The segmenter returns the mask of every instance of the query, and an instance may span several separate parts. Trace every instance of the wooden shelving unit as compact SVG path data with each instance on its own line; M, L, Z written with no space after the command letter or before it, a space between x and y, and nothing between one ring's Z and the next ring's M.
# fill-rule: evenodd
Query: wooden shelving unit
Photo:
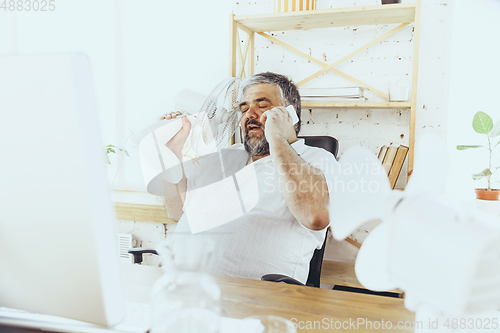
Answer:
M325 72L330 71L366 88L384 98L388 102L340 103L303 103L303 108L346 108L369 109L410 109L410 120L408 174L411 175L413 168L415 131L417 82L420 29L420 0L414 3L382 5L306 11L285 12L270 14L236 16L231 14L230 23L230 76L246 77L254 74L254 61L255 35L257 34L310 60L323 68L296 84L299 86ZM405 27L413 23L414 31L413 70L411 92L411 102L403 103L389 102L387 94L363 82L336 69L335 67L359 53ZM273 31L305 30L335 27L392 24L401 24L388 32L331 64L327 64L306 54L295 48L265 33ZM246 44L242 47L239 36L241 31L247 34Z
M409 22L414 22L415 18L416 3L411 3L407 4L396 4L375 6L355 7L306 11L285 12L269 14L238 16L234 16L234 21L241 26L253 32L281 31L292 30L303 30L334 27L355 26L390 24Z
M352 102L337 102L333 103L302 103L302 108L351 108L382 109L407 109L411 108L411 103L407 102L358 102L360 103Z

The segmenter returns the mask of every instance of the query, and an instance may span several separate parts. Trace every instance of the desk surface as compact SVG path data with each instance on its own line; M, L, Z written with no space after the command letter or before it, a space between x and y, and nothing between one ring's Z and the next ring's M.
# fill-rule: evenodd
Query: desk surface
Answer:
M360 318L372 322L391 321L394 328L399 321L415 321L415 315L404 307L402 299L323 289L278 283L227 277L217 276L216 279L223 293L222 300L223 316L237 318L242 318L254 315L277 315L288 319L295 323L303 322L304 327L310 322L318 321L317 329L308 329L302 331L313 332L325 332L325 320L330 325L334 322L342 322L351 320L355 322ZM372 332L370 329L366 329L365 325L360 325L359 331ZM380 328L372 331L380 332ZM397 332L405 332L404 328ZM409 329L408 333L414 331Z
M255 315L276 315L289 319L296 318L295 323L302 321L304 326L309 322L319 321L322 325L324 320L328 321L330 326L332 320L342 322L351 320L356 322L358 317L372 322L391 321L394 330L399 321L415 321L415 315L404 307L402 299L346 292L255 280L221 276L215 276L216 280L222 291L221 307L223 316L240 319ZM148 287L161 274L160 269L146 266L130 265L136 274L128 277L128 286L135 285L141 286L136 291L132 301L147 301ZM365 332L381 332L380 328L371 330L362 325L358 331ZM298 332L326 332L317 325L317 329L298 330ZM397 332L414 332L411 330L398 329Z
M240 319L256 315L275 315L283 317L299 325L297 332L310 332L343 331L374 332L387 331L379 326L383 320L386 326L389 320L392 324L392 329L396 329L399 321L403 324L416 320L414 314L405 308L402 299L354 293L278 283L222 276L214 276L222 292L221 306L222 310L221 316ZM157 278L161 276L161 269L155 267L128 264L122 265L125 289L127 298L129 302L149 303L151 289ZM13 328L0 327L0 332L25 333L33 333L31 329ZM367 322L371 322L372 329L361 323L357 327L358 318ZM397 329L396 332L412 332L412 329Z

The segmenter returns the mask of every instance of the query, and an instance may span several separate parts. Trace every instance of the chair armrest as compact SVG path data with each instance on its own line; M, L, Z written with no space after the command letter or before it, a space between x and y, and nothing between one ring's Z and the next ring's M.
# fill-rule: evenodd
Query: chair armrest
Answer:
M304 284L290 277L284 275L278 274L267 274L263 276L262 275L261 280L264 281L279 282L283 282L289 284L301 285L303 286Z
M134 264L137 264L142 263L143 259L143 255L144 253L148 253L158 255L157 251L153 249L135 248L127 250L129 251L127 252L131 254L134 256Z

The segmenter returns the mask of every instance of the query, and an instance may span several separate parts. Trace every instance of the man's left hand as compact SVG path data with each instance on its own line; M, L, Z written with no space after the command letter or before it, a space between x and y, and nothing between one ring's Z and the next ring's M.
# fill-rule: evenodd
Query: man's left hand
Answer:
M295 142L296 138L296 134L295 129L292 124L292 119L285 107L281 106L278 106L264 112L260 119L260 123L264 124L265 130L265 135L271 146L274 140L285 140L289 143Z

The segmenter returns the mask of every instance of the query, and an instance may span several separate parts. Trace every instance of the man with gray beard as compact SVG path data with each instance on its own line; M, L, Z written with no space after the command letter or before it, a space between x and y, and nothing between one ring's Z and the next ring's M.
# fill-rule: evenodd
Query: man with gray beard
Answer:
M175 231L175 238L192 237L193 215L188 213L202 210L208 213L196 217L197 225L205 215L208 222L225 221L208 230L198 233L214 240L216 246L208 267L209 273L256 279L268 273L285 274L305 284L308 274L310 260L316 248L321 248L330 220L328 182L329 173L337 163L333 155L323 149L306 146L303 139L296 139L300 130L300 96L295 85L283 75L267 72L254 75L243 82L243 99L240 104L243 145L237 144L221 150L219 155L211 162L200 166L188 179L185 175L177 186L183 205L184 212ZM234 209L210 198L219 195L213 191L211 195L190 195L193 190L222 181L233 175L238 180L237 195L242 201L243 213L224 219L223 214L231 214ZM190 130L190 123L184 117L182 130L166 144L178 157L182 159L182 149ZM287 105L294 105L299 121L296 125L292 125L292 118L286 109ZM246 195L255 189L257 196ZM170 114L163 117L168 120L176 115ZM173 208L167 205L167 212ZM242 175L253 175L249 178Z

